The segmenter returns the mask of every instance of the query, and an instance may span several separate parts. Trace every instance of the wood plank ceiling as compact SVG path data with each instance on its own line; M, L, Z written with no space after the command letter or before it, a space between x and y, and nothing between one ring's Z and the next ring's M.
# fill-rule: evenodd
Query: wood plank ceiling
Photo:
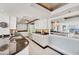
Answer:
M49 10L50 11L52 11L61 6L67 3L36 3L39 5Z

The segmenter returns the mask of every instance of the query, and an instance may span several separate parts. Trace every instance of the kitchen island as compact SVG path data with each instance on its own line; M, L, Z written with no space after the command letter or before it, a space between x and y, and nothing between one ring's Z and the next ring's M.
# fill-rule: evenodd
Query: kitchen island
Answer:
M63 36L61 35L51 34L49 40L49 44L48 45L52 47L53 48L54 48L64 54L71 55L79 55L79 39L78 39L71 37Z
M65 33L61 35L61 33L57 34L55 32L54 34L50 34L50 35L44 35L39 33L33 33L32 38L36 42L42 46L47 48L50 48L51 47L52 49L51 49L53 51L56 50L56 53L59 52L65 55L79 55L79 39L74 37L68 37L68 33ZM53 50L53 49L55 49ZM47 46L47 47L46 46ZM48 47L49 46L49 47ZM56 55L56 54L55 55Z

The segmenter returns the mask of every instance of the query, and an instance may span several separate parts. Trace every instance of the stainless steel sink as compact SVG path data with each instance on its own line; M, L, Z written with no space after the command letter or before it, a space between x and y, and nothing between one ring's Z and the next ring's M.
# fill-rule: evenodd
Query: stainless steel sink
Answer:
M12 53L12 55L16 54L25 48L29 43L29 42L25 37L20 34L16 35L12 37L11 36L10 43L15 41L16 43L16 52Z
M9 46L8 44L3 44L5 45L0 46L0 51L2 51L6 50Z
M0 43L0 55L2 55L5 54L3 55L8 54L12 55L16 54L28 46L29 42L26 38L19 33L16 33L15 36L13 36L6 38L3 39L2 37L0 40L1 40Z

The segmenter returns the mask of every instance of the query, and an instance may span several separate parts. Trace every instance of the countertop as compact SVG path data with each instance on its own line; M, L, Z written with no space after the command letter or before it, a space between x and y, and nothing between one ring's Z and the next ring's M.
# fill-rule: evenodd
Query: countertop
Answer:
M51 34L51 35L48 35L49 37L48 37L49 38L44 41L44 38L43 38L42 39L40 38L40 34L37 33L37 34L35 33L36 34L34 37L35 37L34 40L37 42L42 45L45 46L47 45L61 52L61 53L63 53L63 54L67 54L67 55L79 55L79 39L77 39L72 37L68 37L68 36L66 36L67 35L67 32L65 36L65 32L64 35L61 35L62 33L58 33L58 34L57 33ZM36 35L39 36L39 38L38 37L36 38ZM43 44L44 42L45 44ZM46 43L45 42L46 42Z
M43 46L46 46L48 43L48 36L50 35L43 35L36 33L38 34L34 33L32 35L32 39L38 43Z
M49 46L50 46L61 52L65 54L72 55L79 55L79 41L78 40L74 40L74 39L62 36L52 35L50 37L50 41Z

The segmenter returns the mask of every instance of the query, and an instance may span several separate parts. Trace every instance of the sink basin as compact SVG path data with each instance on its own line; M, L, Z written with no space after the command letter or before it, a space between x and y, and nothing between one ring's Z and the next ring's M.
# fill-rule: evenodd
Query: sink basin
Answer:
M13 37L9 40L12 42L9 43L11 43L15 42L13 43L17 45L15 46L16 48L16 52L12 53L14 52L10 53L13 55L16 54L25 48L29 43L30 42L21 35L18 35Z
M2 51L6 50L9 46L8 44L5 44L0 47L0 51Z
M29 43L30 42L26 39L24 38L26 37L21 36L23 35L17 34L14 36L9 37L11 38L6 38L2 39L1 37L0 42L0 55L9 55L7 54L12 55L14 55L21 51L25 48L26 48Z

